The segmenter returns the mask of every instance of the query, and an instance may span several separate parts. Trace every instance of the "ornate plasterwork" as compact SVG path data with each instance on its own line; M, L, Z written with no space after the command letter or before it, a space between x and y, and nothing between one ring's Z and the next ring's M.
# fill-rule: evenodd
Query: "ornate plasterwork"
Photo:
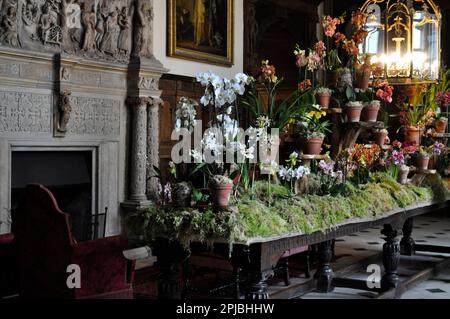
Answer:
M0 133L51 133L52 96L50 95L38 94L34 93L14 92L0 92Z

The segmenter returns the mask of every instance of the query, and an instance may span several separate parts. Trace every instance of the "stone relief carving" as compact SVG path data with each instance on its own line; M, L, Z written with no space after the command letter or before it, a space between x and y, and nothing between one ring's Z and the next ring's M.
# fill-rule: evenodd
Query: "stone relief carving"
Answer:
M70 101L71 92L65 91L60 94L60 98L58 108L58 112L56 113L55 130L56 128L55 136L63 137L66 133L72 111L71 100Z
M0 41L13 47L17 47L21 45L20 44L18 36L17 15L17 7L12 5L6 9L6 14L2 17L1 26L1 32Z
M134 54L139 56L146 57L152 57L151 42L151 34L152 32L151 27L151 23L153 19L153 10L150 2L145 0L137 0L137 11L135 24L136 28L135 33L135 43Z
M70 122L67 128L67 134L80 135L111 136L117 137L120 133L120 112L121 102L116 100L96 98L78 97L71 96L71 102L72 110Z
M64 81L70 81L70 77L71 77L69 69L66 67L62 67L61 70L61 80Z
M2 0L0 4L0 44L36 50L41 48L51 52L64 52L95 59L99 58L109 61L127 63L131 55L142 57L152 58L152 32L153 10L151 0Z
M82 19L85 32L84 34L84 38L82 50L91 52L95 50L96 48L95 37L95 22L96 16L95 12L93 10L89 11L85 11L83 14L83 19Z
M52 99L50 95L32 93L12 92L0 92L0 132L5 133L51 133L51 125L50 120L52 112L51 111Z
M158 83L157 79L153 78L149 78L143 76L139 78L139 87L140 89L153 90L157 90L158 88Z

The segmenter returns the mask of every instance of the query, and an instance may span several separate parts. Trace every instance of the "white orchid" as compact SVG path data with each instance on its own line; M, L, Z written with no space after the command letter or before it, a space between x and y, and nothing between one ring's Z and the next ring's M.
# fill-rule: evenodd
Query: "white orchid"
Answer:
M195 119L197 114L196 110L197 102L193 100L186 97L182 97L177 105L177 108L175 114L176 118L175 123L175 129L178 133L181 128L187 128L191 133L195 125Z

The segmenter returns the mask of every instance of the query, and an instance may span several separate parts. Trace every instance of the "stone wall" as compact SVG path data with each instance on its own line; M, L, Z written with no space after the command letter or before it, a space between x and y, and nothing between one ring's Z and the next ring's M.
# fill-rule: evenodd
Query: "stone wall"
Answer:
M158 132L160 100L159 79L166 70L152 55L152 0L0 0L0 233L8 232L10 228L8 221L10 206L10 160L12 151L29 150L92 150L96 165L97 209L100 213L108 206L107 234L120 233L120 213L122 208L133 209L150 205L148 198L153 190L152 185L147 184L147 167L159 164L159 136Z

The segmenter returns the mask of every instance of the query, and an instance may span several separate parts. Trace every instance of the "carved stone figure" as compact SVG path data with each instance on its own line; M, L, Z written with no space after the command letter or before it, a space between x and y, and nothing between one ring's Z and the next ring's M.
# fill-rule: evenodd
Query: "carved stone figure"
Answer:
M82 49L85 51L94 51L96 47L95 38L95 22L96 16L94 11L92 10L93 11L84 12L83 15L82 22L83 20L84 34L84 38L83 45Z
M61 93L58 114L59 112L59 118L57 130L60 133L66 133L67 131L67 126L70 120L70 116L72 111L72 108L70 100L71 92L66 91Z
M27 0L25 4L22 7L22 19L23 21L26 26L30 26L35 25L38 21L38 7L34 0Z
M153 14L151 6L149 1L143 0L137 0L137 12L135 36L135 43L134 54L139 56L146 57L152 57L151 42L151 23L153 18Z
M118 44L119 53L126 55L128 55L131 51L131 30L132 32L131 18L133 13L133 9L132 11L129 15L129 12L128 7L123 7L123 8L120 15L119 16L118 23L121 29L119 37Z
M46 43L60 44L62 41L62 33L61 28L58 23L58 14L55 10L53 6L52 2L46 2L42 8L42 13L39 24L40 30L40 35L43 42Z
M115 56L117 52L118 48L118 41L120 30L118 23L118 14L117 10L113 10L115 11L111 12L106 21L105 34L101 43L100 49L103 52L110 55Z
M0 36L0 42L6 43L14 47L20 46L18 35L17 24L17 14L16 7L12 6L9 6L6 15L3 17L1 25L2 33Z
M101 47L101 43L104 35L105 29L105 25L106 15L102 12L103 8L99 4L97 8L97 15L96 32L95 41L98 49L99 48Z

